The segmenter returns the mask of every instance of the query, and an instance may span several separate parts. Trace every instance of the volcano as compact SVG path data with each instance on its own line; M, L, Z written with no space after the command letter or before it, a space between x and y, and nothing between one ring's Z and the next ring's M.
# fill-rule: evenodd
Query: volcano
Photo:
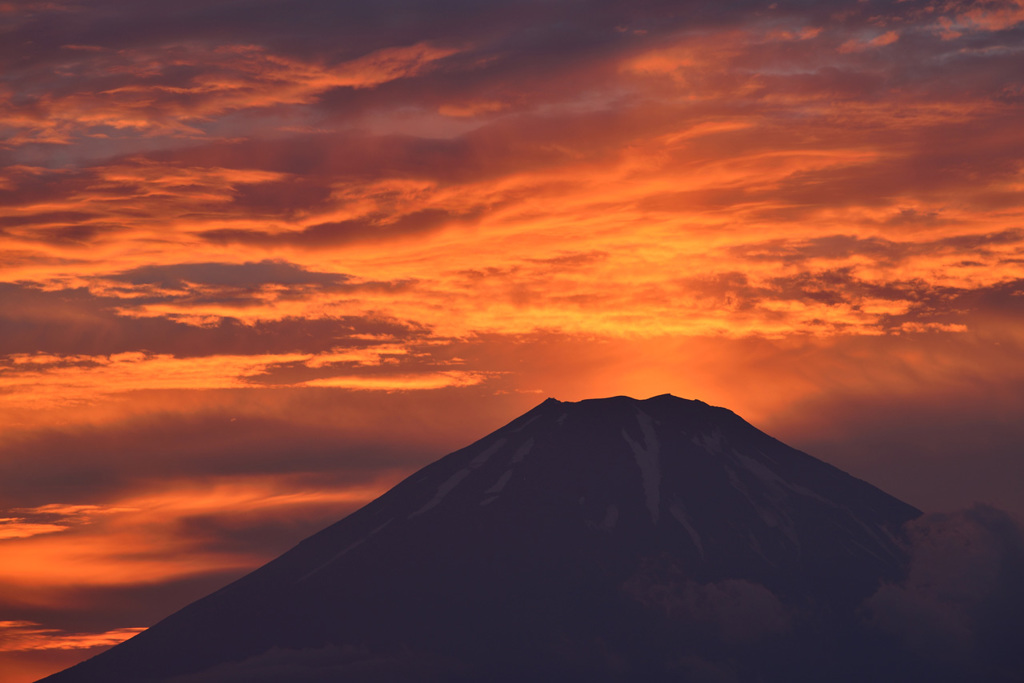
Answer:
M566 402L549 399L492 434L421 469L382 496L245 577L188 606L135 637L83 663L44 679L49 683L218 683L354 681L687 681L902 680L898 653L863 627L859 606L884 582L899 581L907 571L900 527L922 513L876 488L764 434L727 409L664 394L644 401L625 397Z

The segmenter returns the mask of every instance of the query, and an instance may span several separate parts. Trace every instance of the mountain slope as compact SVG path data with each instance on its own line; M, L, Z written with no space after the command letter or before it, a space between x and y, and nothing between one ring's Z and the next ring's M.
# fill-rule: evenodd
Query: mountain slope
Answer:
M866 483L767 436L727 410L666 395L640 401L624 397L567 403L550 399L489 436L420 470L380 498L231 585L183 609L142 634L86 662L44 680L58 683L161 681L193 682L363 680L520 680L525 676L559 679L686 680L790 680L832 667L856 676L855 653L866 636L856 629L855 608L885 580L899 579L906 563L898 538L901 525L921 513Z

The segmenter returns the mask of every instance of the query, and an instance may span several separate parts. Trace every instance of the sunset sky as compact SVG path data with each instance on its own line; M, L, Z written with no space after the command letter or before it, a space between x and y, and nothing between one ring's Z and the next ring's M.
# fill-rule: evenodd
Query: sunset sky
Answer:
M90 656L249 570L373 498L416 468L497 428L542 400L670 393L728 407L765 431L930 512L983 501L1024 517L1024 94L1024 1L752 2L545 0L337 0L0 0L0 669L4 683L24 683Z

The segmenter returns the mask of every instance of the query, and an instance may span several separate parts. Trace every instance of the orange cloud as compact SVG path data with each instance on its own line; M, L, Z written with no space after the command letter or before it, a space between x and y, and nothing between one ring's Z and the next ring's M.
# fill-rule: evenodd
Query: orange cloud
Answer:
M948 15L940 17L944 38L951 39L958 37L965 31L975 30L990 31L999 31L1014 27L1024 21L1024 3L1019 0L1009 0L1002 2L985 3L955 2L947 2L941 10L952 15L951 19Z
M43 627L39 624L28 621L0 621L0 652L38 651L45 650L74 650L113 646L141 632L145 628L124 628L98 633L69 633L56 629Z
M109 586L166 581L215 571L246 568L263 559L245 551L201 546L204 541L183 533L183 524L193 517L247 518L252 523L260 518L280 514L299 516L305 511L362 505L384 491L381 482L365 487L296 489L280 477L258 476L210 483L176 482L157 491L135 495L103 506L90 505L87 518L75 512L67 516L61 530L43 535L3 537L5 562L0 571L0 584L32 586L34 590L72 585ZM61 517L54 506L45 506L25 513Z
M8 517L6 518L0 518L0 540L15 538L26 538L40 534L51 533L66 530L67 526L56 524L48 524L32 523L24 521L24 519L15 517Z
M271 377L276 366L302 367L315 372L314 376L296 381L273 382L275 387L283 385L395 391L431 389L478 384L491 373L462 370L427 371L418 373L351 374L352 368L389 369L387 360L406 355L407 350L390 344L381 348L316 354L243 355L239 356L215 355L198 358L178 358L169 355L134 352L97 356L57 356L46 354L11 354L0 370L0 404L8 403L23 407L32 405L38 408L67 406L100 398L106 395L145 390L202 390L262 387L261 377Z
M498 101L473 101L473 102L445 104L441 105L438 110L441 115L460 118L467 117L473 117L483 114L487 114L501 111L507 107L505 103Z
M856 39L850 39L839 46L838 52L845 54L859 52L873 48L882 47L893 44L899 40L899 31L891 30L866 40Z

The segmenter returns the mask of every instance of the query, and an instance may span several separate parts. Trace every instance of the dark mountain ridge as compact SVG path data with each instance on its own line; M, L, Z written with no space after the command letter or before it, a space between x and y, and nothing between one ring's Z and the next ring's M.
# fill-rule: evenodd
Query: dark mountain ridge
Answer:
M913 671L892 647L859 626L858 607L883 583L902 579L908 565L900 528L921 512L864 482L769 437L727 410L663 394L644 401L621 397L568 403L550 399L488 436L425 467L376 500L240 580L191 605L110 651L44 680L54 683L115 682L225 683L246 681L663 680L843 680L894 680Z

